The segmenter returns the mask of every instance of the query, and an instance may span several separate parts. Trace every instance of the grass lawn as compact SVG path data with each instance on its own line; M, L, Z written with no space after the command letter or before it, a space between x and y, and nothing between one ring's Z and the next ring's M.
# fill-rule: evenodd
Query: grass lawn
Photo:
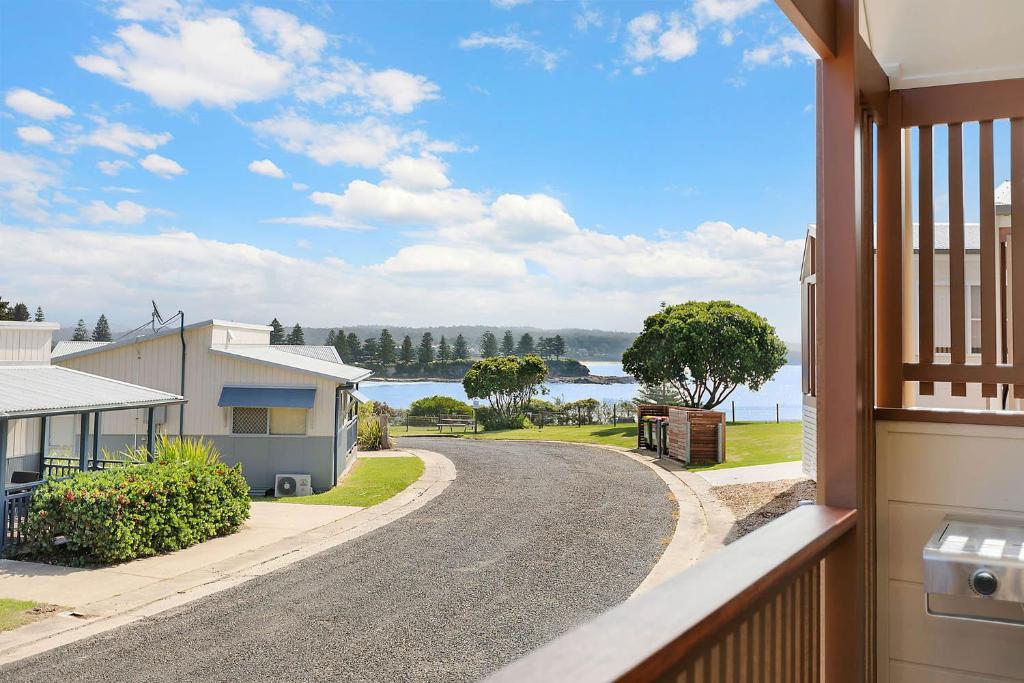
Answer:
M792 461L801 459L801 422L765 423L741 422L727 425L726 439L727 461L721 464L692 469L718 469ZM543 429L501 430L476 434L466 434L464 438L524 440L544 440L613 445L628 448L636 448L636 425L626 425L550 426ZM401 436L401 432L392 432L397 436Z
M424 470L424 462L415 456L397 456L399 457L359 458L339 485L328 491L310 496L287 498L268 498L265 500L286 503L369 507L389 499L406 488L420 477Z
M39 603L31 601L8 599L0 599L0 631L4 631L13 629L36 620L40 616L37 610L44 606Z

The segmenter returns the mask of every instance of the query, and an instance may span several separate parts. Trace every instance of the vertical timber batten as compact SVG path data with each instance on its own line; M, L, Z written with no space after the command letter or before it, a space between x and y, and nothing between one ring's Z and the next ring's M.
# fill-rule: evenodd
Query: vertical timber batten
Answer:
M979 132L979 184L980 240L981 255L980 268L982 314L981 331L981 345L982 365L995 365L997 361L996 317L997 277L997 255L996 250L998 242L995 219L993 140L993 121L980 121ZM997 384L982 384L982 396L988 398L997 398Z
M963 158L962 123L951 123L948 127L948 184L949 206L949 265L950 287L949 307L950 319L951 364L962 365L966 363L965 278L963 175ZM955 381L951 386L951 395L962 397L967 396L967 384Z
M877 271L876 302L877 320L875 328L876 340L876 406L903 408L903 383L902 374L903 352L903 258L904 254L902 208L902 130L900 125L902 101L899 92L889 95L887 123L878 127L877 166Z
M816 245L819 258L817 278L817 317L818 503L848 508L861 508L866 424L871 396L865 396L865 370L870 370L870 358L865 358L865 314L871 310L871 300L863 301L863 241L873 233L862 226L862 122L856 58L858 7L857 0L836 0L836 56L819 62L818 153L819 210ZM823 679L830 683L865 680L864 585L863 531L859 520L857 533L847 535L823 564L823 621L821 658Z

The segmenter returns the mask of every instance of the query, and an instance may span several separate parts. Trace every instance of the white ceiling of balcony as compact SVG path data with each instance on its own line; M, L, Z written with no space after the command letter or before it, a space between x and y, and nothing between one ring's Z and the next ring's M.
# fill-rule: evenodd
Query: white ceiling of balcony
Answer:
M1024 0L861 0L861 33L882 67L889 75L891 87L897 89L1024 77Z

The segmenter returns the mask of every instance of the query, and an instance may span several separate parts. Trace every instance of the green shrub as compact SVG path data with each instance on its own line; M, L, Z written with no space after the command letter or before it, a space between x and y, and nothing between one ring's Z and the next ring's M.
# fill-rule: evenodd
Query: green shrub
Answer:
M154 459L160 459L175 462L192 462L204 464L213 464L220 461L221 454L212 441L201 438L181 438L169 439L166 434L161 434L154 444ZM121 454L107 458L139 463L149 461L148 452L145 446L135 448L128 448Z
M359 405L357 443L360 450L366 451L388 449L390 445L386 428L388 418L392 411L386 404L369 401Z
M114 563L181 549L237 530L249 516L248 486L239 466L229 467L224 464L160 459L152 463L75 474L71 478L45 483L35 491L24 531L26 541L18 551L34 559L74 566L99 563Z
M472 415L473 409L469 404L449 396L436 395L419 399L411 403L408 409L408 414L415 416L435 416L439 414L457 414Z
M489 407L482 407L477 409L477 421L488 431L492 431L506 429L524 429L533 425L526 416L521 414L508 417L503 416L494 409Z

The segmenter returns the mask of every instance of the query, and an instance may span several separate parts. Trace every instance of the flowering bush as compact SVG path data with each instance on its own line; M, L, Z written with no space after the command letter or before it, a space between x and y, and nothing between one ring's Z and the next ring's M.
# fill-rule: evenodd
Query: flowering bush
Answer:
M20 552L35 559L73 566L98 563L114 563L181 549L237 530L249 515L248 487L239 466L231 467L219 462L184 461L161 458L152 463L75 474L71 478L45 483L35 491L24 530L25 542L19 548Z

